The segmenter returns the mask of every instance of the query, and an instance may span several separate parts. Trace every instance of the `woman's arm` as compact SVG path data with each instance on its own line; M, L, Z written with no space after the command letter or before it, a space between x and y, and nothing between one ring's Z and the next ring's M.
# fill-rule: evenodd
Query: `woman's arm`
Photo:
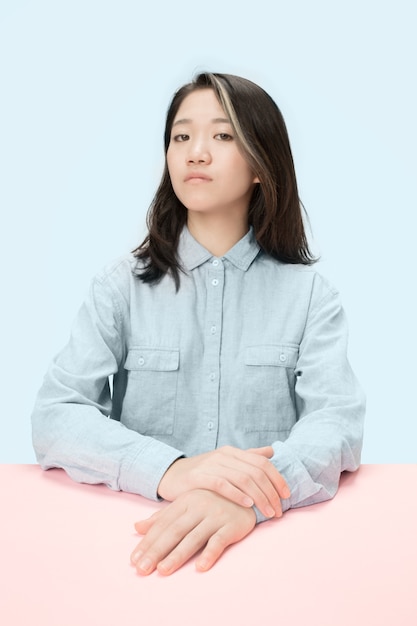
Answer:
M113 489L139 493L155 499L160 479L170 465L183 453L151 437L144 436L123 426L119 421L110 418L112 407L109 383L109 375L119 376L125 354L125 335L128 331L129 317L123 309L129 307L125 297L112 277L103 274L94 280L87 298L76 318L68 344L57 356L50 366L38 395L32 417L33 443L38 461L43 468L62 467L75 481L90 483L104 483Z
M337 294L331 291L324 294L319 289L317 294L313 294L310 311L301 344L296 371L295 399L297 408L297 421L286 441L273 442L274 455L270 460L286 480L291 492L291 497L282 502L283 510L315 503L332 498L337 491L341 472L355 470L359 467L363 436L363 424L365 409L364 395L352 371L347 358L347 344L348 334L346 318Z

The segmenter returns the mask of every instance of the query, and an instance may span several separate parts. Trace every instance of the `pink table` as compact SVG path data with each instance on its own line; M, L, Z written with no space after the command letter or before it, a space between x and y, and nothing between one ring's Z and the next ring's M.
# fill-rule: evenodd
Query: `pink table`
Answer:
M106 486L77 485L60 470L42 471L35 465L2 465L0 471L2 512L0 518L0 623L5 626L126 626L134 625L253 626L264 624L307 626L417 626L417 465L365 465L355 474L343 475L339 492L333 501L286 512L282 519L262 524L242 542L230 548L213 569L206 573L196 573L192 560L173 576L165 578L156 573L146 578L138 576L129 561L129 555L138 541L133 522L154 512L160 506L135 495L111 491Z

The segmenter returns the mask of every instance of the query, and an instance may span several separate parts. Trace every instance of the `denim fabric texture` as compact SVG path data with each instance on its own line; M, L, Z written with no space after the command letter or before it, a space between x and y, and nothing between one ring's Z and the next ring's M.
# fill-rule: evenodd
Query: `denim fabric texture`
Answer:
M277 262L260 249L251 230L224 257L215 258L184 229L179 244L179 255L184 271L178 293L170 276L153 286L142 283L135 274L136 260L131 254L109 265L93 279L91 289L74 322L70 340L52 362L40 389L32 417L33 441L38 461L43 468L62 467L77 482L104 483L113 489L128 491L158 500L157 487L167 468L179 457L195 455L229 444L243 449L271 444L274 449L273 463L286 479L292 496L282 502L284 510L329 499L336 493L341 472L358 469L363 438L364 396L347 360L347 323L337 292L314 268ZM257 510L257 521L265 519Z

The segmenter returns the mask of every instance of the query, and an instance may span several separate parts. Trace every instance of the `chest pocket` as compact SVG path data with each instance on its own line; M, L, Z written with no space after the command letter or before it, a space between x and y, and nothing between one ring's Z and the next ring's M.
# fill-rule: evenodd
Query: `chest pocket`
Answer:
M124 366L128 373L127 387L124 399L121 420L126 426L146 435L169 435L173 433L175 416L179 363L179 350L153 347L136 347L129 350L126 361Z
M298 346L287 344L281 345L270 345L250 346L245 349L244 357L245 371L245 383L243 391L245 398L244 428L246 432L254 432L267 431L271 433L280 433L291 430L296 421L295 394L296 369L298 357Z

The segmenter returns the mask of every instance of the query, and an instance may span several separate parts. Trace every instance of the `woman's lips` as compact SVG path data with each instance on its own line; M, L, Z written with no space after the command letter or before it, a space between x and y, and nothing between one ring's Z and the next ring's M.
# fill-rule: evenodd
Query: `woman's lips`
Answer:
M188 175L187 175L185 179L185 182L192 182L196 183L203 182L210 182L212 179L208 176L206 174L200 173L192 173Z

